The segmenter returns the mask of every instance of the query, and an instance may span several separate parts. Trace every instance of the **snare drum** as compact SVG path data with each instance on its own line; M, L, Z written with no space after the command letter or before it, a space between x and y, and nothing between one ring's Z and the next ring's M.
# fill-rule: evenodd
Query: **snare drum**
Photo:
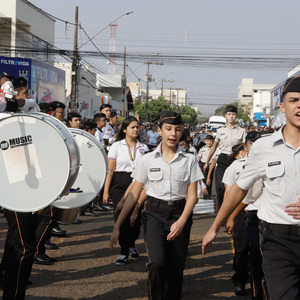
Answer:
M1 193L0 206L13 211L22 212L28 212L40 210L67 193L74 182L78 174L80 161L80 155L78 147L72 135L66 126L56 118L42 113L27 114L15 114L9 117L0 120L0 165L1 171L0 187Z
M103 147L95 137L83 130L72 128L68 128L73 135L78 145L80 152L80 159L81 159L79 171L77 178L72 187L72 190L66 195L53 203L53 206L63 209L68 209L80 207L92 201L97 196L104 184L107 171L107 160L105 151Z

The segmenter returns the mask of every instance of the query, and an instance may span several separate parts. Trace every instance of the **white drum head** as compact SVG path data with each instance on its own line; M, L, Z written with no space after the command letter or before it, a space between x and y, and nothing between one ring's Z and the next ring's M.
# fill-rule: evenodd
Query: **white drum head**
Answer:
M79 160L79 155L77 146L71 135L68 137L62 135L58 129L59 125L55 126L43 119L41 114L34 115L24 114L17 114L0 120L0 164L1 172L0 187L1 193L0 206L13 211L26 212L37 211L49 205L59 197L63 193L70 180L70 173L75 172L71 171L72 159ZM47 115L48 118L53 118Z
M92 201L100 191L103 186L106 177L107 169L107 160L105 151L97 139L87 132L79 129L69 128L75 139L79 148L81 161L78 175L72 187L72 192L71 192L53 203L54 206L59 208L66 209L80 207Z

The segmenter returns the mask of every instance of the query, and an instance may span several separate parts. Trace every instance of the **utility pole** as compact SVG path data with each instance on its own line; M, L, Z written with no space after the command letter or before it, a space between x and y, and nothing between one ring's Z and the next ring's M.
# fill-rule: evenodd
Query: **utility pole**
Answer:
M76 6L75 9L75 22L74 41L74 49L73 53L72 70L71 92L71 103L70 108L72 112L76 112L77 108L77 78L78 58L78 6Z
M145 121L148 122L148 106L149 90L149 66L150 64L157 65L163 65L163 63L151 62L147 62L144 64L147 64L147 70L146 87L146 100L145 117Z
M166 80L162 79L161 82L161 96L163 96L163 82L175 82L172 80L173 81L169 80Z
M122 103L122 117L124 117L124 112L125 104L127 104L126 93L126 83L127 85L126 78L126 47L124 47L124 57L123 74L122 82L123 84L123 93L124 97Z
M138 86L138 100L141 101L141 87L140 78L137 80L139 81Z

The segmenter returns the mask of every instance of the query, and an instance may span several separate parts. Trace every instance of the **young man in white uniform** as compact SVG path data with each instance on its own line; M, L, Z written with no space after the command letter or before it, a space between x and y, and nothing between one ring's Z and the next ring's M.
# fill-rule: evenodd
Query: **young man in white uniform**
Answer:
M225 198L222 206L212 226L203 239L202 250L205 255L207 246L212 244L221 226L230 214L246 195L247 191L259 178L263 179L264 186L258 216L261 221L261 245L264 274L271 299L300 299L300 199L300 92L300 76L287 79L282 95L283 100L280 104L280 111L286 114L287 124L272 135L262 138L254 143L251 150L244 170Z

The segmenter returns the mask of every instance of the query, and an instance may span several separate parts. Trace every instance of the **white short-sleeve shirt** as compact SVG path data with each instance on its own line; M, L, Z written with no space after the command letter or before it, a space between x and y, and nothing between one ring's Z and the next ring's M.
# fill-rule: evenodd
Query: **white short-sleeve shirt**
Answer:
M143 155L148 149L147 145L144 144L138 141L137 140L137 145L136 150L133 148L128 148L128 146L124 138L123 140L113 143L108 153L108 159L111 159L116 160L116 167L115 172L125 172L132 173L133 171L136 167L139 161ZM134 157L135 156L135 160L132 160ZM135 155L134 152L136 152L137 153Z
M103 138L103 132L101 131L97 128L96 127L95 135L94 135L96 139L100 142L101 145L104 145Z
M295 220L284 211L287 204L295 203L300 198L300 148L295 149L285 141L283 134L282 129L269 136L260 138L253 144L244 169L241 173L236 183L242 190L248 190L254 183L257 179L262 178L264 186L259 209L258 214L259 219L263 220L270 223L280 224L295 225L300 226L300 220Z
M144 184L148 183L145 188L147 195L166 201L178 200L186 198L188 186L189 184L204 178L197 161L196 157L191 153L183 152L179 146L173 160L168 163L165 159L161 151L161 143L155 150L142 157L136 169L132 175L134 179Z
M208 146L203 146L205 147L200 148L198 152L198 158L201 162L206 163L208 156L210 152L211 148L206 147ZM213 158L213 156L209 162L209 164L211 164L212 158ZM215 152L216 154L216 151Z
M247 159L247 157L243 158L241 158L234 161L225 171L222 181L225 184L231 187L232 187L239 177L245 166ZM245 198L243 199L243 203L248 205L246 209L248 211L254 210L258 210L259 208L259 201L255 201L261 196L262 192L262 180L257 180L251 188L249 189L247 194Z
M232 146L236 145L240 143L244 143L245 141L246 133L245 129L241 128L242 127L235 126L232 128L230 128L226 126L219 128L216 135L215 142L217 142L221 152L222 153L229 155L232 153Z
M106 122L106 126L102 128L103 136L104 139L109 139L113 137L114 137L114 129L110 126L109 122Z

